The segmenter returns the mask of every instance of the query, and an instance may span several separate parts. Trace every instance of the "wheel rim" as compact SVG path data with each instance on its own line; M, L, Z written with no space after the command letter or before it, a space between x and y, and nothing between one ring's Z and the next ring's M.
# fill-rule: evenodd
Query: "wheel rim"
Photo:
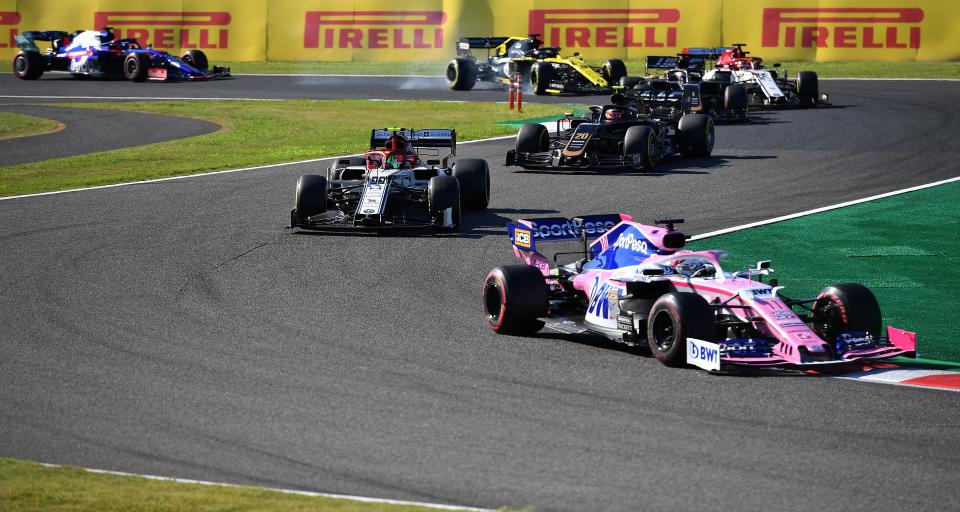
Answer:
M133 76L137 73L138 69L138 64L137 59L131 58L126 61L126 67L125 71L128 76Z
M667 352L676 342L676 331L672 316L666 311L661 311L654 317L652 329L652 341L656 349L661 352Z
M16 58L14 64L16 74L24 74L27 69L27 65L26 58L21 55Z
M455 65L449 65L446 72L446 78L449 83L454 83L456 80L458 74Z
M708 123L706 134L707 150L711 152L714 145L715 134L712 123Z
M485 292L484 303L487 315L488 321L494 324L498 324L500 317L500 312L503 304L500 289L494 282L488 282Z

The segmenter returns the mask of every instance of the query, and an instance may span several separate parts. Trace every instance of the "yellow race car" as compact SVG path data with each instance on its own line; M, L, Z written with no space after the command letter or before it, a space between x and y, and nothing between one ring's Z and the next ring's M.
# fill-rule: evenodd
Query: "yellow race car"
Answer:
M560 48L543 47L544 42L538 38L539 34L532 34L528 37L466 37L459 40L457 50L458 56L449 62L445 75L448 86L454 90L471 90L478 81L508 84L514 74L519 73L524 80L528 80L534 92L539 95L550 94L608 94L613 92L612 86L619 84L620 78L627 75L626 67L622 60L610 59L601 66L590 66L576 53L569 57L559 56ZM479 58L471 52L478 48L487 50L486 60Z

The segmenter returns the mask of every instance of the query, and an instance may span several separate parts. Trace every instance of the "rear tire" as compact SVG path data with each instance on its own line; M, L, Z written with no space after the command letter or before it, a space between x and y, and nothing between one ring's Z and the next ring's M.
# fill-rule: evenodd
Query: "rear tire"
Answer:
M459 227L461 220L461 209L460 192L458 180L452 176L443 175L430 178L427 191L428 199L428 211L436 230L453 231ZM444 215L448 208L452 208L452 226L444 226Z
M652 353L659 361L669 366L682 366L686 360L687 338L693 338L715 343L716 334L715 316L711 307L701 296L693 293L668 293L657 299L650 311L647 324L647 339Z
M462 91L471 90L474 86L477 80L478 70L476 62L472 59L468 58L454 58L448 64L445 75L448 87L453 90Z
M745 88L742 84L736 83L738 84L731 84L724 89L724 108L727 113L734 112L739 112L747 109L748 102L747 94Z
M123 75L128 80L136 82L142 82L146 80L149 68L149 58L143 53L135 52L137 53L130 53L123 59Z
M528 265L509 265L492 269L485 279L483 289L483 303L487 326L496 332L502 334L528 334L540 330L545 323L538 319L547 315L549 293L543 274L535 267Z
M710 155L714 146L715 132L712 117L702 114L686 114L681 117L677 129L677 133L680 153L686 157L706 157Z
M31 80L39 78L45 71L44 57L37 52L29 51L30 52L22 51L16 54L13 61L13 70L16 77L25 80Z
M611 59L606 61L602 69L609 85L613 85L620 84L621 78L627 76L627 70L623 61L619 59Z
M626 89L632 89L641 83L641 78L634 76L622 76L619 80L619 85L624 87Z
M523 125L517 135L516 144L516 149L517 153L535 153L547 151L549 144L549 134L547 128L541 124L528 123Z
M537 62L531 67L530 77L531 85L536 95L544 95L548 94L547 89L549 88L549 84L553 77L553 68L551 64L546 62Z
M453 167L453 175L457 180L459 185L461 205L463 209L471 209L482 210L488 206L490 194L490 176L488 164L484 159L460 159Z
M655 156L655 135L652 128L644 125L632 126L628 128L625 134L623 147L624 157L630 157L634 171L652 171L656 163ZM640 156L639 162L633 159L634 154Z
M317 175L302 175L297 182L295 196L295 217L298 223L305 223L307 218L327 211L327 205L328 183L326 177Z
M796 88L798 98L801 105L814 106L819 102L819 91L818 76L815 72L809 71L803 71L798 74Z
M882 325L882 314L877 300L873 293L865 286L854 283L848 283L825 287L818 296L813 307L813 330L825 341L833 347L836 343L838 335L845 332L867 332L876 337L880 337Z
M202 50L188 50L182 57L183 61L200 70L206 71L209 67L208 59Z

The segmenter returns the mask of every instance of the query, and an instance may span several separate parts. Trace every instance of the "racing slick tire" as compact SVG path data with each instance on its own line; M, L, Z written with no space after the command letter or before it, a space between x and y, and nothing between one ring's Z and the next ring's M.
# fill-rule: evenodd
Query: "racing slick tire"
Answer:
M136 82L142 82L146 80L148 74L149 62L149 58L145 53L136 52L130 53L123 59L123 76L128 80Z
M604 63L602 70L605 77L610 85L619 84L621 78L627 76L627 70L625 65L621 59L610 59Z
M349 170L345 167L352 167L365 166L367 161L362 157L350 157L346 159L340 159L328 169L327 174L328 181L348 179L362 179L363 172L358 172L352 169ZM345 166L342 162L344 160L349 160ZM345 170L348 175L344 176Z
M531 123L527 123L522 126L517 135L516 144L516 153L534 153L547 151L549 144L549 133L546 127L541 124Z
M821 291L813 305L813 322L812 327L816 334L833 347L837 340L838 335L845 332L867 332L876 337L880 337L882 325L882 316L878 301L870 289L860 284L852 283L846 283L826 287Z
M200 70L208 70L209 66L208 60L205 54L200 50L189 50L182 55L182 60L194 67Z
M652 171L656 163L655 154L656 147L655 140L655 134L653 130L650 126L640 125L629 127L625 133L623 147L623 156L630 159L633 171L645 172ZM635 159L634 156L639 156L639 159Z
M548 94L547 90L549 87L550 82L553 78L553 69L552 64L545 62L537 62L531 67L530 78L530 82L535 94L540 95L544 95Z
M453 231L459 227L461 220L461 206L459 182L454 176L441 175L429 178L427 191L428 201L428 212L434 224L435 229L449 231ZM445 226L445 215L447 209L451 209L451 225Z
M37 52L29 51L31 52L21 51L16 54L13 61L13 70L16 77L25 80L31 80L39 78L44 72L44 57Z
M487 162L482 159L460 159L453 167L452 174L458 181L460 193L460 200L462 208L480 210L484 209L489 205L490 189L490 174Z
M328 182L326 177L317 175L302 175L297 182L295 196L294 216L295 224L305 223L307 218L327 211Z
M728 86L724 89L723 102L726 113L744 111L747 109L748 101L746 89L742 84L736 83Z
M714 146L715 135L714 124L710 116L703 114L686 114L681 117L677 129L679 152L686 157L706 157L711 154Z
M700 296L694 293L667 293L659 298L652 306L647 323L647 337L650 350L656 359L669 366L682 366L686 360L687 339L692 338L715 343L716 333L715 318L712 307Z
M622 76L619 80L619 85L627 89L633 89L642 82L641 77L631 76Z
M477 80L478 70L476 62L472 59L468 58L454 58L448 64L445 76L448 87L453 90L462 91L471 90L475 85Z
M483 302L487 327L500 334L529 334L539 330L545 325L539 318L546 316L549 302L549 292L544 276L537 267L529 265L507 265L492 269L485 279L483 287Z
M803 71L798 73L796 85L796 91L800 105L814 106L818 103L819 97L819 91L818 76L815 72L809 71Z

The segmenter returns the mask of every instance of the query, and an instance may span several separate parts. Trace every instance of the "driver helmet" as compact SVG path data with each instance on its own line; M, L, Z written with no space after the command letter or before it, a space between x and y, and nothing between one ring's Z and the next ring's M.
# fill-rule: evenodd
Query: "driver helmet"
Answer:
M679 260L675 261L673 267L676 272L687 277L693 276L699 272L699 277L713 277L716 271L713 265L704 260L698 259L688 259L684 260Z
M616 121L620 120L623 116L623 110L616 108L612 108L607 110L604 114L604 118L609 121Z

